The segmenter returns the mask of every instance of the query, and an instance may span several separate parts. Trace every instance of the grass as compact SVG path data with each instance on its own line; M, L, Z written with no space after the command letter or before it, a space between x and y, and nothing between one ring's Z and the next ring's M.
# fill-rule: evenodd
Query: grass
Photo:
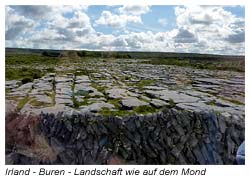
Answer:
M204 60L201 56L199 60L187 59L176 58L156 59L145 61L140 62L143 63L157 65L173 65L186 67L190 67L198 69L220 70L226 70L231 71L244 72L245 70L245 64L244 60L225 60L227 59L221 60L207 60L206 56L205 58L204 56Z
M105 86L101 86L95 83L91 83L91 86L99 91L99 92L104 93L107 87Z
M59 59L60 58L44 56L36 54L6 54L6 61L5 59L6 65L40 65L42 64L47 65L56 65L58 63Z
M6 67L6 73L5 71L6 79L9 80L14 80L12 79L18 80L16 79L21 80L22 80L22 83L33 81L33 79L36 79L42 77L43 73L44 74L41 70L29 68L12 68Z
M207 105L216 106L216 100L211 100L213 101L206 102Z
M243 105L245 104L241 102L236 100L227 98L220 96L219 98L226 101L230 102L237 105Z
M170 98L169 100L169 104L171 108L175 107L175 105L174 100Z
M54 57L46 57L41 55L33 54L6 54L5 62L6 64L6 69L5 67L6 72L5 75L7 80L11 80L15 79L22 80L23 84L30 82L36 79L40 78L47 73L55 72L54 66L58 63L59 59ZM43 66L39 69L37 68L41 66Z
M151 106L140 106L133 108L133 111L138 114L143 114L154 113L159 112L160 109L155 108Z
M41 107L45 107L53 105L50 103L41 102L34 99L30 101L29 104L31 104L32 106Z
M141 80L137 85L138 88L141 89L145 86L148 86L153 84L154 82L154 80L146 79L145 80Z
M17 106L17 110L20 111L28 101L29 99L29 97L27 96L25 97L19 101L19 102Z
M134 114L133 113L133 112L125 110L120 110L120 109L113 111L108 108L105 108L105 107L98 113L101 114L103 116L117 116L122 117L130 115Z
M52 100L52 104L55 105L56 104L55 99L56 94L54 90L50 95L50 96Z

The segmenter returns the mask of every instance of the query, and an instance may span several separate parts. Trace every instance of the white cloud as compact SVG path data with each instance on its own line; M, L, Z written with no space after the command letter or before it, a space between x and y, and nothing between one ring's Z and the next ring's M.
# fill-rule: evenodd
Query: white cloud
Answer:
M209 53L223 53L224 48L224 53L228 54L232 53L239 54L244 54L244 39L245 35L244 20L243 18L237 17L230 12L225 10L222 6L188 6L184 7L175 7L176 21L178 29L185 29L192 33L197 38L197 42L188 46L193 50L197 51L197 46L202 48L201 44L203 43L205 47L202 50Z
M96 25L103 25L108 26L115 27L119 28L124 27L129 23L140 23L141 25L142 21L141 18L139 16L129 15L122 14L120 15L113 14L109 11L103 11L100 18L99 19L95 21Z
M161 18L157 20L159 21L158 22L160 25L165 27L167 24L167 19L165 18Z
M15 13L11 8L7 7L6 10L5 14L6 12L5 18L6 16L5 25L5 36L6 40L12 40L16 38L20 35L24 35L26 33L34 27L36 23L32 20L28 19L23 16L21 16Z
M6 27L5 31L6 39L6 46L15 47L40 48L67 49L111 50L153 51L178 52L191 52L208 53L231 54L244 54L244 40L245 36L244 19L240 18L225 10L220 6L205 6L185 7L181 6L175 8L176 20L176 28L166 31L153 30L154 27L145 28L142 21L141 15L151 11L148 6L137 7L125 6L116 9L118 11L103 11L100 17L94 22L97 27L103 25L113 27L117 33L113 34L106 34L96 31L86 10L88 7L75 6L77 7L67 6L41 6L37 7L37 13L34 7L28 7L16 8L12 6L6 6ZM167 25L167 19L158 19L158 23L162 24L162 26ZM33 10L28 13L23 10L29 8ZM71 16L65 16L68 12ZM139 31L133 30L132 26ZM45 14L41 9L46 10Z
M123 14L127 14L138 15L146 14L146 13L150 12L150 6L144 5L124 5L124 6L119 8L119 12Z
M217 38L220 37L220 39L226 38L227 37L235 33L236 28L240 28L237 30L244 31L244 23L240 25L241 27L238 26L240 22L245 21L241 18L239 18L234 15L230 12L224 10L222 6L195 6L188 7L190 6L186 7L176 7L175 10L177 25L179 28L183 28L188 29L196 33L200 36L204 36L208 39L210 39L214 37L218 40Z
M197 40L194 34L186 29L179 29L178 33L174 38L174 39L176 43L193 43L197 41Z

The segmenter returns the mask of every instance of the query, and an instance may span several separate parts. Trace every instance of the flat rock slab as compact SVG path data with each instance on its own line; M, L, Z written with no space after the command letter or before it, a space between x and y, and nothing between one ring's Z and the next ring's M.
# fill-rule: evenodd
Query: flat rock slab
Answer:
M219 82L221 81L213 78L196 78L195 81L201 82L207 84L211 84L220 85L221 83Z
M160 99L168 102L171 98L174 102L174 103L178 103L191 102L189 103L193 102L196 102L200 100L199 98L191 96L181 93L177 92L178 91L164 90L160 91L146 90L145 92L150 96L160 98Z
M40 91L52 91L53 89L53 88L52 84L44 82L38 82L40 83L35 83L34 86L34 88L39 90Z
M157 99L152 99L150 102L151 105L157 108L159 108L167 105L169 104L164 101Z
M66 106L62 104L57 104L54 106L49 107L37 108L30 107L26 106L28 107L22 109L21 112L29 114L33 114L40 115L41 112L46 113L52 113L56 115L57 114L60 112L64 113L65 114L71 112L73 109L70 107Z
M56 104L63 104L69 106L73 106L73 104L72 99L68 99L56 98L55 101Z
M166 90L166 88L157 86L145 86L142 88L149 90Z
M112 89L106 90L106 94L108 94L108 97L112 99L117 99L122 98L126 96L127 96L127 90L125 89L118 88L114 88Z
M200 99L196 97L191 96L184 94L173 92L171 92L162 96L160 96L160 99L167 101L170 101L171 99L175 102L173 103L185 103L183 102L188 103L186 102L190 103L199 101Z
M35 95L35 100L39 102L48 104L52 103L52 101L51 97L50 97L46 95L37 95L36 97Z
M102 108L105 108L112 109L116 107L112 104L107 103L103 102L96 102L98 103L94 103L90 105L82 107L83 108L79 107L81 108L81 112L94 112L94 113L102 110Z
M31 82L29 83L27 83L22 85L15 90L16 91L25 91L26 93L26 91L31 89L33 87L33 83Z
M81 93L79 94L86 92L87 93L91 93L95 91L95 88L92 87L88 84L83 83L79 84L75 84L74 92L77 94L77 93Z
M16 88L19 86L20 83L21 85L21 81L13 80L9 81L7 81L5 82L5 86L7 89L11 89Z
M187 110L189 110L197 112L203 111L212 110L212 107L202 102L198 102L194 103L180 103L176 104L176 107L180 109Z
M56 94L59 95L63 95L72 96L73 93L71 89L69 88L64 88L62 89L56 89Z
M58 83L71 82L73 82L73 79L72 78L64 77L55 77L55 82Z
M194 103L182 103L176 104L176 106L178 109L189 110L196 112L205 111L211 111L211 110L223 113L228 112L226 113L233 114L243 114L244 112L244 106L225 107L222 107L213 105L209 105L203 102L198 102Z
M75 82L76 84L81 83L90 83L91 82L88 76L84 75L80 76L76 76L76 81Z
M121 102L120 102L122 106L126 109L132 109L134 107L145 106L149 105L149 103L142 101L137 98L131 97L121 100Z
M58 99L72 99L72 96L71 95L63 94L56 94L55 98Z

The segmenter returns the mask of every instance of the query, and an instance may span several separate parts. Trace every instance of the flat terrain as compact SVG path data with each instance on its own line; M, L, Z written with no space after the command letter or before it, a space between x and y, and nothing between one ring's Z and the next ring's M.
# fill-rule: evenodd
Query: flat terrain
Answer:
M202 62L202 55L193 55L193 60L191 55L183 54L180 55L181 59L173 56L160 60L159 57L149 58L134 58L132 54L113 54L108 57L108 52L100 57L94 57L93 53L87 52L90 55L72 52L54 52L34 51L30 52L13 50L6 50L6 103L14 105L20 111L24 113L33 113L38 114L42 111L56 113L62 111L69 114L76 113L94 113L106 116L123 116L135 114L147 114L157 112L166 107L171 108L193 110L197 111L212 110L223 113L236 114L244 117L244 90L245 86L244 75L244 58L240 57L228 57L228 62L225 56L211 56L211 61L206 54Z
M216 56L186 54L128 53L117 53L107 52L100 55L96 52L25 50L13 50L6 53L6 80L5 85L6 91L6 164L203 164L236 164L235 155L238 148L245 138L245 109L245 102L244 57Z

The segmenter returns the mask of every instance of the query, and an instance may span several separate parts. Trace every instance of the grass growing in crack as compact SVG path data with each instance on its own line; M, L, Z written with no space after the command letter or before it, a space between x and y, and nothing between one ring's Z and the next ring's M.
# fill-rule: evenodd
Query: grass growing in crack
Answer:
M216 100L211 100L213 101L206 102L207 105L216 106Z
M128 116L133 114L133 112L125 110L119 110L121 109L115 110L110 110L109 108L105 108L105 107L98 113L101 114L103 116L117 116L121 117Z
M28 101L29 99L29 97L27 96L25 97L19 101L19 102L17 106L17 110L20 111Z
M221 99L232 103L238 105L243 105L245 104L237 100L225 98L226 97L218 97Z
M91 86L99 91L99 92L104 93L107 87L105 86L101 86L95 83L92 83Z
M174 100L170 98L169 100L169 104L171 108L175 107L175 105Z
M133 111L138 114L143 114L154 113L159 111L160 110L151 106L137 106L139 107L135 107L134 106Z
M146 79L145 80L141 80L137 85L138 88L141 89L145 86L148 86L153 84L154 82L154 80Z
M53 105L50 103L41 102L34 99L30 101L29 104L31 104L32 106L41 107L45 107Z

